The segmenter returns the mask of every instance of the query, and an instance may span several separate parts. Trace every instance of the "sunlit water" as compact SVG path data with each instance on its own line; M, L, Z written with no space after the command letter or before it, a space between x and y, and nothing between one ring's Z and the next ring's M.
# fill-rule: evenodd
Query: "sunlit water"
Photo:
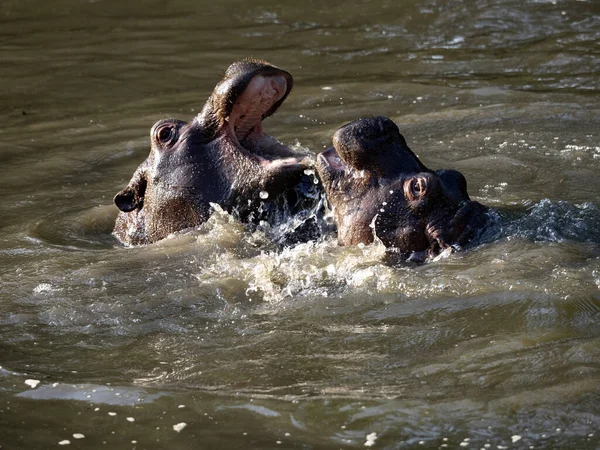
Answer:
M105 1L4 1L0 3L0 181L0 448L259 448L547 448L596 449L600 444L600 144L599 60L600 10L594 1L352 2L221 2L151 1L136 3ZM285 143L317 153L329 145L336 127L363 115L391 116L427 166L462 170L473 198L492 207L493 224L472 248L422 265L388 263L381 245L341 248L332 236L284 249L272 241L278 230L249 231L218 208L207 224L142 248L123 248L110 234L117 211L111 201L149 151L149 126L162 117L193 118L230 61L249 55L266 59L295 75L295 89L276 116L265 122L265 129Z

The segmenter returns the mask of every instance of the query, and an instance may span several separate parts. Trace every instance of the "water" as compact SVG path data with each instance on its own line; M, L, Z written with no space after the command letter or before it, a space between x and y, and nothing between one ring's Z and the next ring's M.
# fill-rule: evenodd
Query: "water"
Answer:
M275 2L210 2L24 1L3 0L0 4L0 167L0 448L162 448L547 448L597 449L600 444L600 140L599 64L600 10L596 1L433 1ZM148 153L150 125L165 116L189 120L198 112L223 71L235 58L259 56L293 73L296 87L277 115L265 121L265 129L285 143L317 153L328 146L337 127L366 114L392 117L426 166L462 170L473 198L497 209L496 222L476 248L420 266L386 264L380 245L341 248L331 239L280 250L263 231L250 232L220 211L200 228L143 248L124 249L109 235L117 211L111 201Z

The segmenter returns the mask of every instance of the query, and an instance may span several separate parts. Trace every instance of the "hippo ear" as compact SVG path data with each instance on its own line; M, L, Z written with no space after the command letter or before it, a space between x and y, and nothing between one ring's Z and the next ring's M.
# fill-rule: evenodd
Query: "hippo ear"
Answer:
M467 190L467 182L465 177L459 171L453 170L439 170L434 173L436 173L444 186L446 193L451 199L457 203L470 200Z
M134 210L139 210L143 207L144 197L146 189L146 178L141 174L137 173L130 182L129 185L114 196L114 202L121 211L126 212L130 212Z

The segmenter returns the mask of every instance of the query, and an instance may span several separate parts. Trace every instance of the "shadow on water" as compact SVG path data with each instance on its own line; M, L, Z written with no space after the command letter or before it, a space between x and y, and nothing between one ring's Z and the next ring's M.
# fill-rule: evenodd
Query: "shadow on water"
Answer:
M113 229L117 213L116 207L107 205L84 210L68 211L48 216L31 226L28 235L33 238L54 246L60 246L66 249L104 250L119 244L115 237L111 234Z

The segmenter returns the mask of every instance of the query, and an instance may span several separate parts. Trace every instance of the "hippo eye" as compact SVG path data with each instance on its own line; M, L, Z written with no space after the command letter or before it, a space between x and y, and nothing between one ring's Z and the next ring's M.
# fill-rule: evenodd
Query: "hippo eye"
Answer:
M406 198L410 201L418 200L422 198L426 195L428 188L428 181L427 177L421 176L415 176L406 181L404 186L404 190Z
M183 139L184 129L186 122L170 118L172 119L164 119L155 123L151 129L150 134L150 138L153 145L158 149L163 151L170 150L175 150L174 146L177 144L180 139Z
M168 143L173 139L175 132L174 127L171 125L164 125L157 130L156 135L159 142L164 143Z

